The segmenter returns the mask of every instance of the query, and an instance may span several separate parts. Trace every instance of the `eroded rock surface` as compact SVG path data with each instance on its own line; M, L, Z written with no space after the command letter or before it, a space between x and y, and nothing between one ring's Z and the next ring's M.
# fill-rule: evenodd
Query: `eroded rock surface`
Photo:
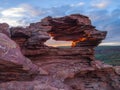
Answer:
M9 25L5 23L1 23L0 26L0 33L3 33L10 37L11 35L9 29Z
M89 18L85 16L77 14L73 14L73 15L57 18L48 17L43 19L42 22L44 26L50 26L52 27L51 30L48 31L49 34L54 37L55 40L73 41L73 42L72 46L74 47L78 46L77 47L81 46L79 47L93 47L98 45L101 41L102 40L105 38L106 34L106 32L104 31L100 31L96 30L94 26L91 25L91 22Z
M18 45L12 40L7 36L5 34L1 33L0 34L0 82L15 80L31 80L30 76L33 74L37 74L39 71L39 67L32 63L29 59L22 55L22 54Z
M10 38L6 36L0 27L0 32L4 34L0 34L0 83L0 90L120 90L120 67L118 66L114 67L110 65L105 64L101 61L95 60L94 53L94 48L105 38L106 34L106 32L97 30L94 26L91 25L91 21L88 17L78 14L75 14L67 16L58 18L47 17L41 20L41 22L33 23L26 27L15 27L7 28L7 29L10 33ZM71 41L73 42L71 46L71 48L61 48L49 47L44 44L46 41L50 39L50 37L53 37L53 39L58 40L67 41Z

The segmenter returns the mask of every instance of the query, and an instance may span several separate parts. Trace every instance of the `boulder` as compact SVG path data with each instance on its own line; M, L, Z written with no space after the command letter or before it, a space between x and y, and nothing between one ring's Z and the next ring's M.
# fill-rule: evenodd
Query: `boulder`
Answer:
M24 56L23 55L20 50L19 46L12 40L9 37L2 33L0 33L0 80L2 79L3 81L12 80L19 80L22 76L22 74L26 76L32 75L33 74L37 74L39 71L38 66L32 63L29 59ZM26 78L23 75L24 79Z
M0 33L3 33L10 37L12 35L10 34L9 25L6 23L0 23Z

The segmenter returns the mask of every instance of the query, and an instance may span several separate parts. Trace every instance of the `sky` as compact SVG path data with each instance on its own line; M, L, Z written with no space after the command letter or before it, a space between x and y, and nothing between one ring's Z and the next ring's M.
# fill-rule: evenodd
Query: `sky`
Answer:
M43 18L47 16L59 17L69 15L75 13L79 13L88 16L92 21L93 26L96 26L97 29L103 31L108 31L107 37L106 38L101 45L120 45L120 0L0 0L0 23L6 22L7 23L11 26L24 26L28 25L33 22L37 22L39 21ZM53 40L49 41L48 40L49 44L56 44L56 43L60 45L70 44L70 42L64 42L58 43L55 41L51 41Z

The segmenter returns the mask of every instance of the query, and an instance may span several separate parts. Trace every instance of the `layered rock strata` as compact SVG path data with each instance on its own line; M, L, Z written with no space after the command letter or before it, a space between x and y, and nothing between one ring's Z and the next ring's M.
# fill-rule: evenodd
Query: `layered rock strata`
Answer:
M38 73L39 71L39 67L31 62L31 60L30 60L24 56L23 55L20 50L19 46L12 40L7 36L4 34L0 33L0 82L15 80L31 80L31 76Z
M91 25L91 21L88 17L78 14L75 14L67 16L58 18L47 17L41 20L41 22L33 23L26 27L25 28L21 27L9 27L6 23L5 25L1 24L0 25L0 81L0 90L56 90L119 90L120 88L120 67L118 66L114 67L110 65L105 64L101 61L95 60L94 54L94 49L104 38L105 40L106 32L104 31L100 31L96 29L95 28L95 27ZM60 48L50 47L44 44L46 41L50 39L50 37L53 37L53 39L63 41L72 41L72 43L71 48ZM3 30L1 27L3 27L4 26Z

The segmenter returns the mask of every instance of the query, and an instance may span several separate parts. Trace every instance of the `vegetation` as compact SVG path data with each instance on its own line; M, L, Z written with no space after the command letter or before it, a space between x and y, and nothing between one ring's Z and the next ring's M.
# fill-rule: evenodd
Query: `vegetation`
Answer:
M95 54L96 59L97 59L109 64L113 65L117 66L115 65L120 65L120 46L100 46L96 48L96 53L95 51L96 55Z

